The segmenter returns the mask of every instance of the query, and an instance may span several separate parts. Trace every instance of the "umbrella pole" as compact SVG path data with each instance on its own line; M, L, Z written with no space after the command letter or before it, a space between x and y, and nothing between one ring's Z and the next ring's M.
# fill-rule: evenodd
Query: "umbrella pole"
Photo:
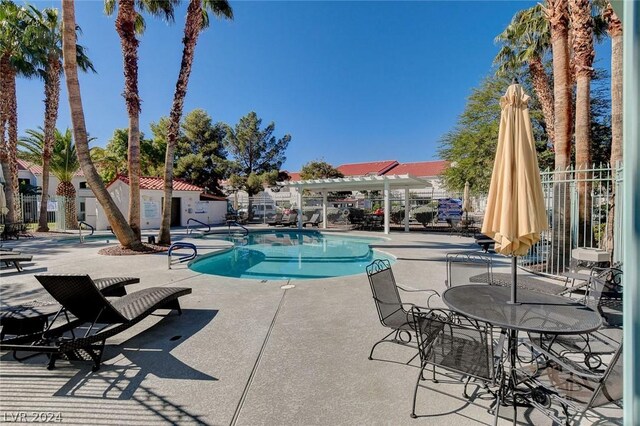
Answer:
M511 295L511 299L510 304L518 304L517 297L517 256L513 255L512 256L512 274Z

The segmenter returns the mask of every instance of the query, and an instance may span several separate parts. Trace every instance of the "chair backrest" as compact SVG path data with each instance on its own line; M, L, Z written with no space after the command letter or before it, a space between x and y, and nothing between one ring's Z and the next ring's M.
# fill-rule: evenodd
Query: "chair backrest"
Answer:
M125 317L116 310L102 294L93 281L88 275L60 274L40 274L35 276L45 289L68 311L81 320L92 323L94 322L103 323L120 323L129 321Z
M492 338L492 330L489 324L473 320L453 311L442 309L429 309L413 307L411 311L413 318L413 328L415 329L421 360L460 374L477 378L493 383L495 382L494 353Z
M316 213L312 215L310 220L309 221L309 222L314 223L318 222L319 218L319 214L317 213Z
M605 268L593 267L590 274L589 287L587 297L587 305L598 310L599 313L606 317L602 309L603 302L607 299L617 298L621 297L622 291L622 270L617 268Z
M366 267L366 270L370 284L380 321L384 326L389 327L398 320L408 322L408 312L402 308L403 306L389 260L377 259Z
M622 353L623 347L622 343L614 355L609 366L605 372L601 381L594 391L593 395L587 407L597 407L622 400L623 396L623 355Z
M446 256L447 276L446 287L451 287L463 285L484 283L489 284L493 283L492 268L492 262L491 257L480 253L462 252L464 253L448 253Z
M290 218L290 214L283 214L280 219L279 221L284 222L289 222Z
M283 214L281 213L276 213L273 219L274 222L278 222L282 220L283 218Z

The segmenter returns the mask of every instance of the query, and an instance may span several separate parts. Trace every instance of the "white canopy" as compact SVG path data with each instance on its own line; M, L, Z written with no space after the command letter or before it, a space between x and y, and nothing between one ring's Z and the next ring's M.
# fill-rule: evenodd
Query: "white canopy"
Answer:
M278 182L279 186L293 187L297 189L298 193L298 205L302 207L302 193L306 189L323 193L323 228L326 228L326 224L327 192L351 191L368 190L383 190L384 198L384 230L385 234L389 234L390 190L404 189L405 193L405 231L409 232L409 189L420 189L432 186L429 181L407 174L402 175L366 176L336 178L315 179L289 182ZM298 227L302 227L302 219L300 214Z

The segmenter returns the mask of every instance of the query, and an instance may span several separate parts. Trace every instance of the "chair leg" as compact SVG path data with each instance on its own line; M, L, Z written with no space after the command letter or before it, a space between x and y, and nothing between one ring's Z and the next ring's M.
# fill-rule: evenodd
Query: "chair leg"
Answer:
M467 393L467 388L469 383L471 379L471 376L468 376L465 382L465 383L463 391L463 396L465 399L469 399L469 395Z
M178 315L182 315L182 312L178 298L173 300L167 303L162 307L166 309L176 310L178 311Z
M379 344L386 341L387 338L393 334L398 332L395 330L393 331L387 335L382 339L374 344L372 348L369 356L368 359L370 360L374 359L372 357L375 347Z
M413 400L412 403L412 407L411 418L417 418L417 414L416 416L415 411L417 397L417 393L419 385L420 382L423 377L424 368L426 367L426 364L422 366L418 376L414 390Z
M47 366L48 371L49 370L53 370L55 367L55 363L58 356L57 354L53 353L50 356L49 362Z

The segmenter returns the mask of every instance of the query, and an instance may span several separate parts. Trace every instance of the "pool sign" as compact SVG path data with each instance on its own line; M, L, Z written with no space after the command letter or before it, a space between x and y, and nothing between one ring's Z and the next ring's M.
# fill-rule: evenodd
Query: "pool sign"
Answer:
M462 200L453 198L447 198L443 199L438 199L438 221L445 221L449 219L462 219Z
M143 210L144 218L149 219L159 218L159 203L154 201L143 201Z

